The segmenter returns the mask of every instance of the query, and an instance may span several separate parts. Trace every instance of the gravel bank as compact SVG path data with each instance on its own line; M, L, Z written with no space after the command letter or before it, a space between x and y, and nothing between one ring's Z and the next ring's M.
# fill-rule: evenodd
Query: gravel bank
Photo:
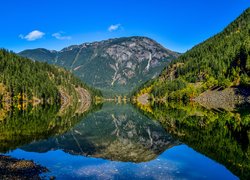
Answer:
M194 99L194 100L206 108L211 109L223 109L229 111L233 111L239 105L246 103L250 103L250 91L249 89L237 88L226 88L228 89L221 90L217 89L213 90L210 90L206 91L199 96Z
M7 180L14 180L25 179L23 180L29 179L33 179L37 180L41 179L39 175L48 171L49 170L41 166L37 165L32 161L22 160L15 159L8 156L0 155L0 179Z

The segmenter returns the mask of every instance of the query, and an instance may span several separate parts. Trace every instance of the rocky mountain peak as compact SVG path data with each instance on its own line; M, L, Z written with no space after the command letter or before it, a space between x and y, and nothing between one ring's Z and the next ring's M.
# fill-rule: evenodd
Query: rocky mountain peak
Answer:
M127 94L137 86L150 79L158 75L166 65L170 61L177 58L180 54L167 49L152 39L145 37L133 36L135 37L127 37L110 39L98 42L88 43L84 43L80 45L73 45L65 48L58 52L54 53L37 50L27 50L20 53L21 56L32 58L34 60L43 61L65 67L73 72L88 84L97 88L114 93L120 93Z

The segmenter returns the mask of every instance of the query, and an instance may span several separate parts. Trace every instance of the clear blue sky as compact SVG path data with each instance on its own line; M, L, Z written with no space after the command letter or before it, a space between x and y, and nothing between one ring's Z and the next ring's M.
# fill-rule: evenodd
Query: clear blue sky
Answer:
M147 36L152 38L159 42L167 48L180 52L184 52L192 47L196 44L223 30L226 26L243 12L246 8L250 7L250 0L89 0L11 0L1 1L0 15L1 19L0 38L0 47L12 50L16 52L29 48L36 48L40 47L59 50L66 46L107 39L115 37L132 36L136 35L141 36Z

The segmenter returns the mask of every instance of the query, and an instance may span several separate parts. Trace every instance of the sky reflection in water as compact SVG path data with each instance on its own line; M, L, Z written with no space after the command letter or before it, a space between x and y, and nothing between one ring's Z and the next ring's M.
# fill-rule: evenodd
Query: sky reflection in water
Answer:
M51 172L41 175L47 177L54 176L58 179L155 179L239 179L222 165L194 150L177 139L173 138L171 134L167 133L159 123L150 119L136 110L130 105L117 106L106 104L99 110L89 114L80 121L72 128L65 133L53 136L47 139L35 141L31 139L30 143L8 153L12 157L23 159L32 160L48 168Z
M152 161L140 163L130 163L110 161L105 159L71 155L60 150L52 151L45 153L31 153L18 149L8 154L17 158L32 159L36 162L47 167L51 172L46 174L47 177L51 176L55 176L59 179L79 179L83 178L94 179L162 179L238 179L234 175L223 166L208 158L196 152L192 149L185 145L180 145L169 149Z

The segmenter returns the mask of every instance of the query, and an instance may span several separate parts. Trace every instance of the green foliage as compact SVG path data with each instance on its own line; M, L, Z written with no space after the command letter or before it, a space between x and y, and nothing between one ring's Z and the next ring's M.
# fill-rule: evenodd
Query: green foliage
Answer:
M241 75L241 81L242 85L246 87L250 87L250 77L245 73Z
M67 109L67 111L62 114L59 111L61 107L57 104L50 105L46 104L47 105L34 107L30 106L24 111L20 111L19 109L13 108L8 112L0 108L0 116L1 118L1 113L5 113L4 118L0 120L0 152L4 153L30 143L36 141L47 139L60 134L66 133L69 129L73 127L81 120L90 113L96 111L100 109L100 105L98 106L93 105L89 110L84 112L80 114L75 112L77 107L71 107Z
M143 113L160 122L166 130L166 131L170 133L175 137L195 150L211 158L224 165L233 173L242 179L249 179L250 173L250 159L249 155L250 151L250 119L249 106L244 106L233 112L221 112L205 109L199 106L174 102L174 103L169 102L165 104L155 104L151 107L152 111L151 112L143 111Z
M225 88L232 86L245 85L249 85L250 69L250 7L238 18L228 26L225 30L188 51L177 59L171 62L167 69L163 71L159 78L153 82L154 87L152 94L164 96L178 90L181 94L185 83L188 84L193 84L196 90L201 92L207 89L218 86ZM191 97L193 94L185 94Z
M41 99L49 100L52 102L59 102L59 94L58 87L62 86L70 90L72 89L72 85L76 86L80 86L84 87L89 90L94 94L98 94L101 95L99 91L96 91L88 87L70 73L62 68L54 67L56 66L48 65L47 63L35 62L4 50L0 50L0 82L4 84L9 92L10 92L12 97L14 97L21 93L28 95L29 99L34 96Z

